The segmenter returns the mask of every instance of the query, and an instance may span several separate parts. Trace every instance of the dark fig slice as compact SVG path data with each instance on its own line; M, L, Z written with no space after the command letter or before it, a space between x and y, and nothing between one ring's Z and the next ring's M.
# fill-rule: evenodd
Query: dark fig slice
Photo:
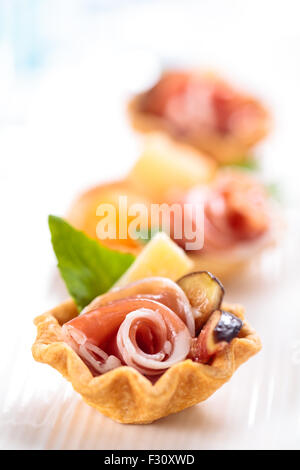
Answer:
M216 310L210 317L202 329L198 337L198 338L193 339L190 350L189 357L195 361L202 363L208 363L213 356L220 352L231 342L233 338L237 336L242 326L242 321L231 313L220 310Z
M243 324L242 320L234 315L226 311L222 311L221 317L218 323L214 329L214 337L216 342L226 341L228 343L239 334Z
M221 310L216 310L210 317L202 329L198 337L192 340L191 348L189 355L190 358L197 362L204 363L208 363L211 357L215 355L219 351L223 349L227 344L226 342L216 343L214 335L214 330L220 320L221 316Z
M185 293L192 307L195 319L196 331L196 335L200 331L202 326L205 324L212 312L220 308L224 294L224 288L220 281L208 271L200 271L185 275L178 280L177 283Z

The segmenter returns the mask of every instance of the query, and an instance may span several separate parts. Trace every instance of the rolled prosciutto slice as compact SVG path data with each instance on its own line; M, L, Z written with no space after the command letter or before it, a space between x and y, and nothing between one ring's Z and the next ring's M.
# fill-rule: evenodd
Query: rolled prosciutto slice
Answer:
M96 376L123 365L131 366L147 377L154 380L171 366L188 358L197 362L206 363L215 355L224 349L239 332L243 322L231 314L218 310L221 304L222 296L217 303L211 302L212 290L218 289L221 285L208 273L191 273L178 281L182 287L168 279L160 277L147 278L130 284L126 287L115 289L97 298L77 317L62 326L64 339L86 363ZM202 305L206 312L206 320L201 331L198 327L199 336L195 338L195 324L194 315ZM207 276L213 284L208 290ZM209 315L207 309L211 309Z
M131 298L116 300L108 304L94 309L66 323L62 328L65 341L75 350L95 373L100 374L125 364L133 367L145 375L150 376L158 375L174 364L184 360L189 352L192 337L187 327L180 317L169 308L161 303L142 297Z
M86 313L94 309L108 304L116 300L135 297L142 297L159 302L168 307L179 316L182 321L186 324L192 336L195 336L195 321L190 303L186 295L177 283L167 278L161 277L150 277L132 283L122 288L116 288L103 295L96 298L84 309L82 313Z

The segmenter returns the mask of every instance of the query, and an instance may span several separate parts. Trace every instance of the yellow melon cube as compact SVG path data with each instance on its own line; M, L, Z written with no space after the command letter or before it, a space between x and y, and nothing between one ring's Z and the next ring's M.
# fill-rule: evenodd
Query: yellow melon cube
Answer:
M147 277L156 276L161 276L176 280L191 270L193 265L192 261L188 257L182 249L177 245L164 233L161 232L156 234L153 238L145 247L130 267L118 281L116 286L123 286L127 284Z

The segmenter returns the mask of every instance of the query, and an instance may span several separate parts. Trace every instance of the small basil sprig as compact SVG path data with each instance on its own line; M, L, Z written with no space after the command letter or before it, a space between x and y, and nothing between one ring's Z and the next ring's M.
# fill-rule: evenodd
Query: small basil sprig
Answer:
M60 217L49 215L49 226L51 234L51 239L53 247L58 263L58 267L62 277L70 294L77 304L79 311L91 302L94 298L110 289L114 284L129 267L135 259L132 254L115 251L103 246L98 242L88 237L82 232L77 230Z

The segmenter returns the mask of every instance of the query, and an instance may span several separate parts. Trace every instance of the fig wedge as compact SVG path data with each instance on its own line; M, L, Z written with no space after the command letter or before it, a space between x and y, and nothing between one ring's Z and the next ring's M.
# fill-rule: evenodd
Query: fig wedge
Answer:
M219 321L214 329L214 338L216 342L220 342L225 341L228 343L239 334L243 324L242 320L229 312L222 310L221 315Z
M239 318L228 312L220 310L216 310L210 317L202 329L198 337L192 341L190 352L190 357L194 360L201 363L208 363L212 357L221 351L238 335L243 323Z
M196 334L197 335L212 313L220 308L224 294L224 288L220 281L208 271L198 271L186 275L180 278L176 283L182 288L191 304L195 320Z

